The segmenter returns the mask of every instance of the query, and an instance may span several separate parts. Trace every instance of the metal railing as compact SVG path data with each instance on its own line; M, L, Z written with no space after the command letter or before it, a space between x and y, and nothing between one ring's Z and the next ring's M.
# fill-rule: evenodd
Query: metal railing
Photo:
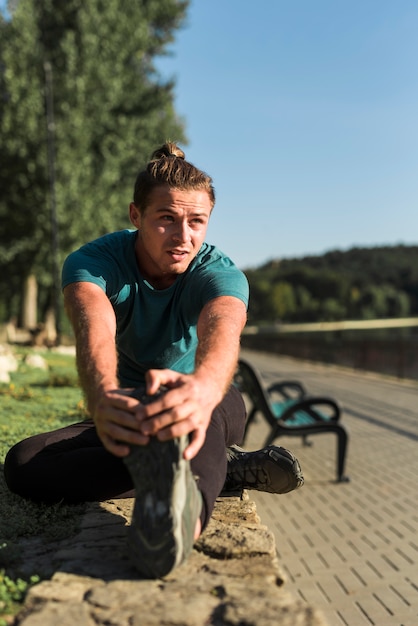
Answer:
M287 324L285 323L278 323L266 326L247 326L244 330L244 334L273 333L271 332L286 333L311 332L325 332L349 330L386 329L397 328L418 327L418 317L410 317L408 318L395 318L364 320L350 320L330 322L302 323Z
M402 378L418 380L418 317L366 320L351 320L332 322L263 325L247 327L244 331L241 342L243 347L306 360L344 366L350 368L381 373Z

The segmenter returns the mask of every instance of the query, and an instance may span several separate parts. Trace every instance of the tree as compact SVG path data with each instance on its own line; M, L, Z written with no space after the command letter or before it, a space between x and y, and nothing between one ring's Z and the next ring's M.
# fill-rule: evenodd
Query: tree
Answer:
M364 291L360 300L361 310L361 317L365 319L392 317L400 317L408 315L410 311L409 306L409 299L405 293L397 290L393 286L386 284L379 286L368 286Z
M390 246L371 248L354 248L345 252L334 251L321 255L295 259L273 260L257 269L250 269L246 271L250 286L250 318L252 324L278 318L278 306L285 321L300 322L331 321L345 319L367 319L387 317L399 317L418 315L418 246ZM286 299L282 286L275 294L275 285L288 284L287 293L292 287L293 295Z
M296 303L295 312L292 318L292 321L307 322L316 321L318 318L318 313L320 306L319 301L312 297L312 296L308 289L304 286L297 285L295 288L296 298Z
M20 304L19 287L30 274L35 274L40 286L41 306L47 307L51 283L51 222L50 169L47 154L48 143L45 98L46 68L51 67L54 111L53 133L56 213L59 226L60 264L69 251L86 241L109 231L129 226L126 210L131 199L135 175L157 145L169 138L185 142L184 125L175 112L173 104L174 81L160 78L155 66L155 58L164 53L184 19L189 0L66 0L19 0L8 21L0 20L0 135L2 147L0 159L0 218L6 227L0 236L0 262L7 268L0 278L0 284L7 306L3 306L3 315L11 316Z
M271 285L268 279L262 278L257 280L253 273L248 273L247 276L251 288L248 319L249 323L270 321L275 319L276 315L273 309L273 303L271 297L270 298Z
M272 286L270 294L272 305L272 309L274 312L274 318L277 320L290 320L296 308L296 304L294 291L292 285L286 282L280 281Z

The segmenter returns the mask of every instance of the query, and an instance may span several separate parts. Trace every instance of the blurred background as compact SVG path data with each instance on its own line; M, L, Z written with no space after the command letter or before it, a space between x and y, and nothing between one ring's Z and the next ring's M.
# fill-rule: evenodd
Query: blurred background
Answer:
M418 308L418 132L416 118L418 99L418 7L414 1L364 0L343 4L327 0L290 2L236 0L203 2L196 0L90 0L87 4L77 0L17 0L0 3L0 266L0 322L4 339L52 346L68 338L70 328L61 310L60 271L64 257L77 246L106 232L130 226L127 211L135 176L155 148L168 138L180 142L188 159L212 175L218 196L207 238L220 247L247 273L251 288L249 319L252 341L282 336L278 350L295 350L296 336L307 346L320 339L331 355L342 354L342 340L357 341L354 354L360 355L366 337L386 343L391 364L416 340ZM414 357L407 356L394 374L408 372ZM349 321L363 321L363 327L350 326ZM315 329L299 325L323 324Z

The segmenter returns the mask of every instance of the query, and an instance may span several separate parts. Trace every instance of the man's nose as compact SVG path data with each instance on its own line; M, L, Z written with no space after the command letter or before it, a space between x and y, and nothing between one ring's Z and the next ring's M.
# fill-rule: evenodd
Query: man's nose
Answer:
M173 233L173 239L176 241L184 242L189 240L190 236L190 230L188 225L186 221L185 222L181 222L177 223Z

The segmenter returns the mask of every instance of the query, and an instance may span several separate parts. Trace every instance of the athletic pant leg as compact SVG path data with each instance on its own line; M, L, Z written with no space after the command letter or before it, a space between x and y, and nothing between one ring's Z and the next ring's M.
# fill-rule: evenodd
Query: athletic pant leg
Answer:
M74 503L89 501L101 501L111 498L134 496L131 478L123 462L105 449L97 435L93 422L89 420L62 428L52 432L39 434L22 441L11 448L6 457L4 467L6 483L11 491L21 496L38 502L49 503L61 502Z
M214 411L206 435L205 441L201 449L191 462L191 468L198 481L198 485L203 497L203 508L201 516L202 528L206 527L212 513L215 502L223 488L225 482L227 467L227 461L225 448L235 443L241 443L243 438L246 415L245 405L241 395L235 387L231 387L223 400Z

